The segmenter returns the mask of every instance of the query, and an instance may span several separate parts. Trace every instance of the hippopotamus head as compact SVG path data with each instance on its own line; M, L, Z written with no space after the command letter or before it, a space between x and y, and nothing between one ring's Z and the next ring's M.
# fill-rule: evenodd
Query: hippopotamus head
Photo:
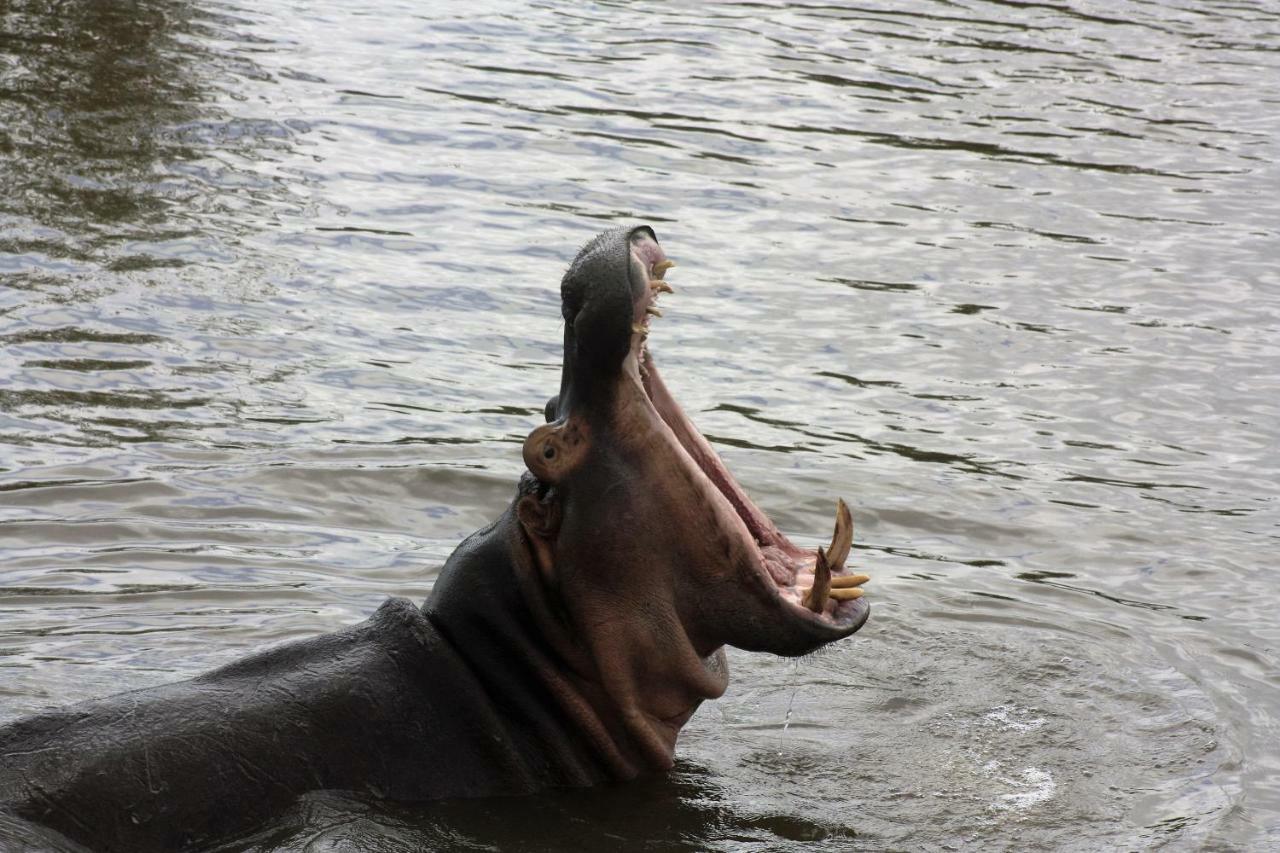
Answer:
M522 446L527 469L509 512L460 546L438 578L426 606L428 614L490 680L503 686L533 673L616 779L672 764L678 730L703 700L720 696L728 685L723 645L784 655L801 655L859 630L870 612L859 587L868 578L842 570L853 539L849 510L839 501L833 540L828 549L801 549L787 539L745 493L674 399L659 375L647 342L659 295L672 290L663 277L671 266L650 227L606 231L582 248L560 283L565 336L560 391L546 405L546 423L533 429Z
M663 278L673 263L667 259L651 227L608 230L584 246L560 283L565 333L561 389L546 406L546 424L535 429L523 444L524 461L539 485L520 499L517 513L549 582L562 591L562 605L574 619L613 634L621 622L647 622L648 641L633 653L651 654L665 631L688 637L697 653L705 657L723 645L784 655L800 655L857 631L870 611L856 586L867 579L841 570L851 544L852 525L847 507L839 501L834 538L829 549L802 550L787 539L745 493L663 384L648 344L658 296L673 289Z

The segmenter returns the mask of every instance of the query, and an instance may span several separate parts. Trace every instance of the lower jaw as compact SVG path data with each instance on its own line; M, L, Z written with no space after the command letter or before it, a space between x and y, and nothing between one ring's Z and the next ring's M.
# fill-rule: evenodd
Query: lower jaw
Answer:
M731 535L740 536L746 549L753 553L756 569L774 585L785 611L795 606L800 612L786 615L839 632L860 620L859 613L866 611L866 605L850 601L826 600L818 611L809 610L801 601L815 581L816 552L801 549L792 543L749 498L667 389L641 337L633 348L635 378L652 412L667 428L684 453L676 463L692 466L710 490L717 493L727 506L715 514L726 513L726 517L714 520ZM847 540L834 569L841 570L848 544ZM841 502L839 512L848 513Z

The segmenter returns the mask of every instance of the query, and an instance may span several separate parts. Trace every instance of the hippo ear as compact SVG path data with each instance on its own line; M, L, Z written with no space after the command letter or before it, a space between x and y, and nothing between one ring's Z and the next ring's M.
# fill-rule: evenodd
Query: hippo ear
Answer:
M532 547L538 569L545 579L550 582L554 567L553 543L560 525L560 505L554 490L548 490L541 498L531 493L522 495L516 503L516 514Z
M523 457L527 467L542 483L553 486L558 484L581 465L586 456L589 445L587 433L589 429L586 423L577 418L571 418L539 426L530 433L523 446Z

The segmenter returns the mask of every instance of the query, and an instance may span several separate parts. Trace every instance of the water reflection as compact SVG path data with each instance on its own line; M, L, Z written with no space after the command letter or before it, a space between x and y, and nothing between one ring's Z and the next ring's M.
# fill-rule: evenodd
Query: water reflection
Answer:
M253 164L269 150L287 152L293 131L277 121L240 122L221 107L222 89L239 78L262 78L253 61L217 45L234 19L167 0L125 4L37 1L7 5L4 17L6 73L0 79L0 125L8 155L0 201L0 265L5 287L0 302L6 321L0 333L8 357L0 363L0 433L11 443L110 447L118 443L175 439L201 423L220 423L206 384L182 379L199 373L199 354L186 355L192 333L216 320L219 293L248 262L229 259L230 246L250 233L255 212L277 192ZM235 310L242 331L251 312Z
M205 52L192 38L200 28L187 4L165 0L122 4L34 1L9 4L4 16L5 50L8 67L0 92L6 105L3 125L8 152L22 167L7 170L6 191L0 207L6 219L6 252L146 268L148 263L121 246L132 239L154 242L156 226L177 238L190 233L173 214L184 195L165 182L171 163L198 159L199 153L183 143L178 128L198 116L210 82L200 80L199 53Z

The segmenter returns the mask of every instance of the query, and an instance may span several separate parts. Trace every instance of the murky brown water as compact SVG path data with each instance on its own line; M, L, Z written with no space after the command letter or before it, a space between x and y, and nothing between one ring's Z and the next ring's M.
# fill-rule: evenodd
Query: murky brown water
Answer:
M0 15L0 717L194 674L260 646L360 621L388 594L422 598L453 545L505 506L521 468L519 445L558 382L558 275L581 242L609 223L650 221L680 266L652 343L670 384L758 502L800 540L817 542L841 494L855 507L858 565L875 574L872 622L854 639L798 662L734 653L730 695L700 711L683 735L678 773L628 787L408 810L319 795L242 849L915 850L1280 849L1280 602L1271 564L1280 542L1280 169L1280 8L1261 0L1124 2L616 3L116 3L8 1Z

